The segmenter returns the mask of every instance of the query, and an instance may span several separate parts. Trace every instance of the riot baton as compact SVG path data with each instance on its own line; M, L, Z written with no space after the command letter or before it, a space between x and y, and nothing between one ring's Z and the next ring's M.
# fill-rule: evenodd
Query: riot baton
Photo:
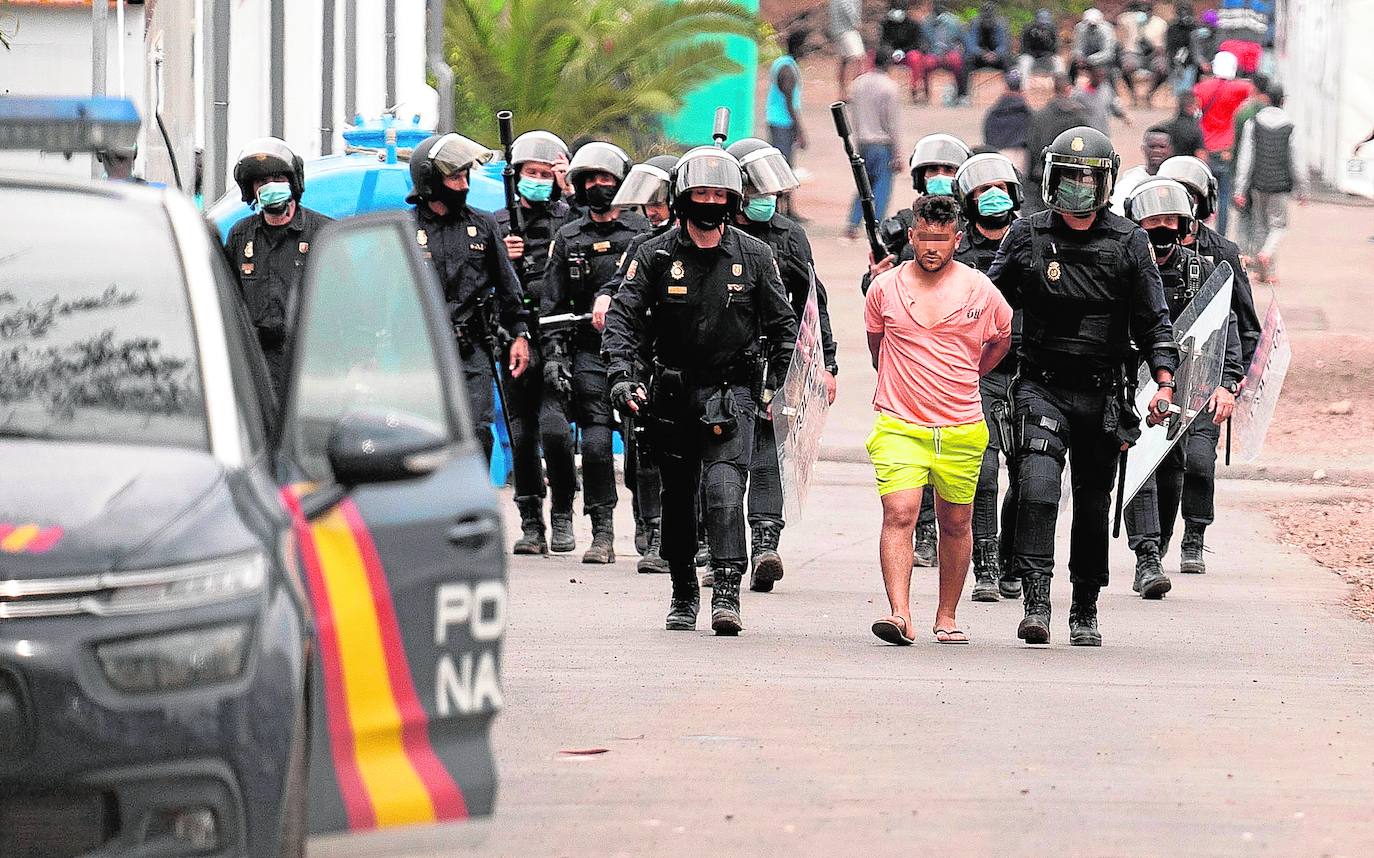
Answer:
M831 111L837 133L841 139L850 163L858 193L865 227L874 263L880 262L890 254L878 238L878 223L872 190L863 158L857 153L852 142L849 119L847 115L847 104L843 101L838 101L831 104ZM888 165L881 165L881 169L888 169Z
M501 411L503 423L509 440L514 443L503 375L503 369L501 355L502 351L499 337L495 332L488 335L489 350L494 376L494 382L498 401Z
M513 126L513 113L509 110L502 110L497 113L500 140L504 150L505 165L502 172L506 204L512 235L523 236L523 218L517 192L518 178L511 162L514 137Z
M1228 417L1226 421L1225 456L1225 465L1229 467L1231 465L1232 443L1232 418Z
M1113 538L1119 538L1123 516L1124 483L1126 478L1128 450L1121 452L1118 464L1117 482L1114 513Z
M715 113L712 136L717 147L721 148L725 148L725 142L728 138L730 122L730 110L726 107L718 107Z
M539 317L539 327L542 332L553 333L572 328L582 323L591 321L592 313L569 313Z

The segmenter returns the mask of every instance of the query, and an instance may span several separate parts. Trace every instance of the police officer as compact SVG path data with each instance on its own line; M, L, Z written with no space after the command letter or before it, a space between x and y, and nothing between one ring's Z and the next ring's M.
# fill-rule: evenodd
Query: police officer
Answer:
M673 155L658 155L632 167L613 202L617 208L640 211L652 227L633 238L611 280L600 289L593 307L593 324L604 330L606 314L623 279L624 273L640 244L671 229L675 221L669 199L671 172L679 158ZM635 506L637 527L636 540L641 554L636 570L641 573L668 573L668 565L661 555L661 480L657 465L648 453L644 440L645 432L637 431L630 414L621 414L623 438L626 442L624 476ZM650 360L642 360L637 376L646 377ZM643 548L639 546L639 529L645 534Z
M1204 222L1217 210L1218 183L1205 161L1192 156L1175 156L1164 161L1159 170L1159 177L1173 179L1183 185L1194 199L1196 231L1183 239L1184 246L1194 249L1206 260L1214 264L1224 261L1230 264L1233 274L1232 298L1231 307L1236 320L1241 350L1242 378L1252 362L1261 335L1262 325L1256 309L1248 273L1242 264L1238 245L1223 236ZM1189 522L1185 516L1185 527L1180 546L1181 556L1180 571L1187 573L1204 573L1205 522L1197 521ZM1191 492L1194 483L1185 481L1184 490L1185 496Z
M512 234L509 211L503 207L494 213L509 255L522 285L531 336L531 366L516 379L507 370L504 386L510 423L515 500L521 519L522 534L512 547L515 554L540 555L548 553L542 502L546 492L541 450L541 417L557 418L558 411L541 412L543 380L538 358L539 350L537 318L543 277L553 237L569 218L570 210L557 181L556 167L568 159L568 149L561 139L547 131L529 131L514 139L511 149L511 165L518 177L517 190L523 222L521 234ZM568 433L566 422L550 431Z
M1221 382L1206 406L1133 498L1127 510L1126 521L1129 543L1137 558L1133 589L1146 599L1159 599L1171 589L1171 582L1161 569L1161 555L1167 550L1181 502L1185 523L1202 529L1214 519L1215 464L1221 425L1232 413L1243 376L1240 341L1235 314L1231 312L1227 328L1226 355ZM1171 319L1177 319L1212 273L1215 265L1180 243L1196 229L1193 199L1181 184L1169 179L1152 179L1140 184L1125 202L1126 215L1147 231L1160 272Z
M641 419L649 418L662 479L662 555L670 564L673 591L665 627L671 630L695 629L700 594L693 561L697 529L697 487L705 484L705 517L713 571L712 626L717 634L732 635L743 629L738 595L746 561L744 491L752 451L755 413L772 379L781 378L795 345L796 322L772 252L766 244L727 224L742 205L743 175L737 159L717 147L700 147L684 154L673 173L674 206L682 225L640 244L608 312L604 341L614 401ZM635 376L645 349L653 360L649 378ZM761 337L766 337L767 353L760 350Z
M612 445L614 419L598 327L589 321L569 330L546 333L541 344L545 385L544 410L553 414L540 422L551 431L542 436L552 494L551 547L555 552L573 551L572 502L577 480L571 434L565 430L567 422L575 422L581 434L582 469L586 494L583 507L592 520L593 539L581 562L604 564L615 562L613 512L617 502ZM591 313L598 291L613 279L621 257L636 234L649 227L644 217L632 212L621 213L612 203L632 164L625 152L611 143L593 141L580 148L569 163L568 176L578 203L586 207L587 213L566 223L556 234L549 256L540 303L542 316L566 313Z
M998 366L980 378L980 391L989 434L973 505L974 575L973 601L997 602L1000 594L1013 599L1020 596L1020 579L1001 574L1009 564L1016 510L1013 424L1010 388L1016 369L1015 349L1019 344L1021 328L1019 311L1013 317L1013 348ZM991 267L1003 238L1009 231L1022 203L1022 187L1013 163L1002 154L975 154L962 164L955 176L955 193L969 227L963 231L963 238L954 255L956 260L986 273ZM1001 510L1002 539L999 543L998 492L999 451L1007 458L1012 482Z
M1050 582L1054 565L1054 538L1065 460L1072 462L1073 519L1069 567L1074 592L1069 620L1071 645L1099 646L1096 597L1108 580L1109 501L1122 448L1137 439L1140 427L1125 386L1129 341L1137 343L1161 388L1152 400L1148 420L1157 424L1172 400L1177 353L1160 280L1148 236L1137 225L1106 210L1120 161L1106 135L1083 125L1062 132L1044 152L1043 194L1050 209L1014 222L988 275L1023 317L1019 375L1013 393L1020 436L1017 456L1019 501L1012 572L1023 580L1025 615L1017 636L1029 643L1047 643L1050 637Z
M286 345L308 254L318 231L331 219L300 204L304 189L304 162L283 140L269 137L250 141L241 151L232 173L245 203L258 210L233 226L224 245L265 357L274 390L281 396L287 376Z
M745 206L735 216L734 225L770 246L777 261L799 326L813 285L816 291L827 398L834 403L838 368L825 288L816 275L812 247L802 226L775 211L779 194L793 190L800 185L782 153L759 138L745 138L734 143L726 150L739 161L744 171ZM749 471L748 520L751 531L750 590L771 593L775 582L783 577L784 567L777 549L783 525L783 497L776 437L772 417L761 415L755 424L753 455Z
M493 445L490 424L494 418L493 388L495 359L499 354L503 330L511 339L508 368L511 376L519 379L529 365L529 335L521 287L501 240L500 230L492 216L471 208L467 203L470 169L493 159L493 151L457 133L430 136L415 147L409 163L413 189L406 201L416 205L417 244L438 275L462 360L474 429L490 461Z

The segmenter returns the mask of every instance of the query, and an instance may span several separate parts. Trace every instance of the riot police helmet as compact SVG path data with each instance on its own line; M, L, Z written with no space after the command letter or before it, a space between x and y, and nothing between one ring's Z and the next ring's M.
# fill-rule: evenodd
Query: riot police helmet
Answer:
M712 188L724 190L738 199L743 195L743 172L738 160L725 150L712 146L701 146L690 150L682 156L674 167L672 179L672 197L677 199L697 188Z
M619 207L658 205L668 203L671 172L678 160L678 156L662 155L651 158L631 168L624 182L618 190L612 206Z
M303 194L305 182L303 158L295 153L284 140L273 137L262 137L249 141L241 150L234 166L233 177L240 190L243 202L251 204L256 201L255 182L264 178L277 175L285 175L291 188L292 198L299 201Z
M573 156L568 166L567 177L575 189L581 192L581 181L588 173L603 172L615 177L617 183L624 182L633 162L623 149L611 143L602 141L593 141L581 146Z
M1062 132L1043 152L1044 169L1042 183L1043 198L1051 209L1063 214L1090 215L1107 206L1110 200L1120 161L1109 138L1101 132L1088 126L1078 126Z
M1125 217L1139 224L1152 216L1171 215L1178 217L1177 239L1181 241L1192 233L1194 222L1194 201L1189 191L1180 183L1171 179L1154 177L1141 183L1124 202Z
M570 156L569 149L562 139L549 131L536 130L524 133L515 138L511 146L511 166L518 170L521 165L528 162L536 162L551 165L568 160Z
M976 191L995 184L1002 184L1011 200L1011 211L1019 210L1022 200L1021 182L1014 165L1009 159L998 153L983 153L972 156L959 167L954 180L955 194L967 219L976 220L978 213Z
M470 169L474 166L487 164L496 156L492 150L464 136L451 132L446 134L430 136L415 147L410 156L410 171L413 188L406 201L412 203L434 199L436 187L446 178Z
M918 141L913 150L909 160L909 164L914 189L921 193L926 193L926 183L925 176L926 168L934 166L943 166L956 170L971 156L971 150L961 139L949 134L938 133L925 136Z
M744 172L748 192L761 195L770 195L789 192L800 186L800 182L781 151L758 138L745 138L727 147L726 151L738 160Z
M1195 216L1199 221L1207 219L1216 211L1219 191L1218 181L1206 163L1194 156L1173 156L1161 163L1157 176L1173 179L1188 189L1195 201Z

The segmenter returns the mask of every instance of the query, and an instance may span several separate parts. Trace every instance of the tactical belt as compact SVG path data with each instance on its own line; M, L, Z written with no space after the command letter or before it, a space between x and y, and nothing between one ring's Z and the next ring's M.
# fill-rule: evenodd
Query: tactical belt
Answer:
M1023 361L1020 370L1020 376L1032 379L1042 384L1080 391L1106 391L1116 388L1118 374L1110 370L1095 372L1076 371L1072 372L1048 370Z
M698 371L669 366L657 360L653 362L654 375L661 375L665 373L676 373L682 378L684 385L696 388L709 388L724 384L748 386L752 383L756 355L752 355L736 365L724 368L707 376L703 375Z

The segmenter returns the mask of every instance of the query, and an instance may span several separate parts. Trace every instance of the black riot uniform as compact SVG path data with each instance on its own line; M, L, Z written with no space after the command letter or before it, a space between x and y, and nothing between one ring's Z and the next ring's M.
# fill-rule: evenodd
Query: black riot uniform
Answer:
M1072 463L1073 518L1069 568L1075 591L1070 618L1071 644L1100 645L1096 610L1098 591L1108 582L1109 504L1122 443L1133 443L1140 430L1125 384L1132 340L1139 346L1153 372L1170 386L1178 352L1148 236L1136 224L1106 209L1119 162L1108 138L1082 125L1061 134L1046 152L1043 194L1053 209L1014 222L988 275L1023 317L1019 375L1013 390L1019 437L1017 458L1019 506L1012 571L1023 579L1025 614L1017 635L1031 644L1049 642L1049 587L1054 565L1054 539L1065 461ZM1060 213L1093 218L1086 230L1074 230Z
M777 196L801 186L781 152L759 138L746 138L731 145L728 150L743 166L748 204L734 222L739 228L768 245L772 250L799 325L813 284L816 290L822 353L826 370L837 376L838 367L825 287L816 274L812 247L802 226L775 211ZM756 420L748 492L748 521L751 531L750 590L769 593L785 572L778 548L783 523L784 502L776 434L772 420L763 414Z
M1137 556L1134 590L1147 599L1158 599L1171 589L1171 582L1161 569L1161 557L1170 542L1181 504L1185 523L1185 539L1195 532L1200 543L1202 531L1214 520L1215 464L1220 431L1209 410L1197 415L1184 436L1172 449L1140 489L1127 508L1125 520L1130 546ZM1176 240L1193 234L1196 224L1192 216L1193 206L1185 188L1169 179L1154 179L1142 184L1126 204L1127 215L1138 222L1153 214L1176 214L1181 225L1173 243L1164 241L1155 245L1171 319L1178 319L1216 267L1212 263ZM1240 335L1234 311L1229 317L1221 384L1236 395L1244 373ZM1186 556L1182 571L1203 571L1188 568Z
M510 375L508 362L503 362L504 385L510 425L515 501L521 516L522 535L512 548L515 554L546 554L548 549L543 512L543 499L546 493L541 446L541 417L557 418L558 411L542 412L543 381L537 320L543 277L554 235L570 219L571 209L561 197L557 181L535 182L531 190L539 193L536 199L528 198L519 190L524 254L512 262L522 285L531 335L530 367L518 379ZM552 166L568 156L568 149L561 139L547 131L531 131L516 137L511 146L511 166L519 173L525 164L536 163ZM493 213L503 237L512 234L509 209L502 208ZM566 435L569 429L564 421L560 431ZM560 430L547 427L550 435Z
M502 332L512 338L529 336L522 289L505 249L500 230L492 216L468 207L465 191L453 191L443 184L444 175L455 175L491 159L493 153L468 139L453 133L428 138L416 147L410 163L414 190L407 200L416 206L416 240L425 258L431 262L440 282L464 370L469 404L475 432L489 460L495 443L489 427L494 418L493 390L495 358L501 354ZM446 212L440 216L432 207L433 202L444 205Z
M1017 505L1012 408L1010 389L1017 367L1016 352L1021 336L1021 315L1019 311L1012 316L1013 348L998 366L982 376L979 383L985 421L989 428L989 442L982 462L973 507L974 566L975 584L972 595L973 601L995 601L1001 596L1012 598L1020 596L1020 579L1001 574L1010 568ZM1001 154L987 153L971 156L957 171L954 187L966 222L965 233L953 258L985 273L991 269L1003 237L1016 216L1023 198L1020 181L1014 165ZM1009 469L1009 491L998 514L999 453L1007 458ZM991 197L989 188L1003 189L1002 200ZM986 191L989 195L981 212L979 202Z
M303 160L277 138L262 138L250 142L241 152L233 173L245 203L262 209L237 222L231 229L224 247L266 360L272 384L278 396L283 393L287 375L286 348L308 254L319 230L332 219L299 204L304 190L304 169ZM268 203L260 202L254 184L273 176L287 176L289 198L269 197ZM290 221L275 227L267 222L266 213L282 215L294 207ZM270 194L273 188L265 185L262 190Z
M552 430L542 438L551 491L555 551L571 550L560 530L571 534L570 519L577 478L572 437L564 427L574 421L581 435L582 471L585 487L584 511L592 518L593 541L582 558L585 563L614 563L612 514L617 502L611 437L617 424L611 404L605 364L601 354L601 333L588 321L568 330L544 333L541 344L545 382L544 413L551 415L540 421ZM620 260L634 237L649 227L647 221L635 212L620 212L612 207L614 194L632 164L623 151L609 143L590 142L578 150L567 172L579 199L588 204L588 213L563 225L554 238L539 300L542 317L566 313L589 314L600 289L614 279ZM616 181L614 187L587 185L593 173L610 174Z
M706 498L704 513L713 571L712 626L718 634L736 634L741 628L739 590L747 555L743 501L751 450L762 370L780 379L795 345L796 321L769 246L726 224L742 200L742 176L738 161L722 150L704 146L686 153L674 169L673 188L677 216L701 231L722 231L718 246L698 247L686 225L641 243L629 265L609 312L603 344L614 397L620 407L643 406L636 419L648 421L662 480L662 554L669 564L674 592L666 625L671 629L695 628L699 592L693 560L697 538L697 486L704 482ZM725 191L729 203L719 204L692 199L692 190ZM646 348L652 361L646 399L640 398L647 380L634 377ZM760 337L767 337L768 353L760 353Z

